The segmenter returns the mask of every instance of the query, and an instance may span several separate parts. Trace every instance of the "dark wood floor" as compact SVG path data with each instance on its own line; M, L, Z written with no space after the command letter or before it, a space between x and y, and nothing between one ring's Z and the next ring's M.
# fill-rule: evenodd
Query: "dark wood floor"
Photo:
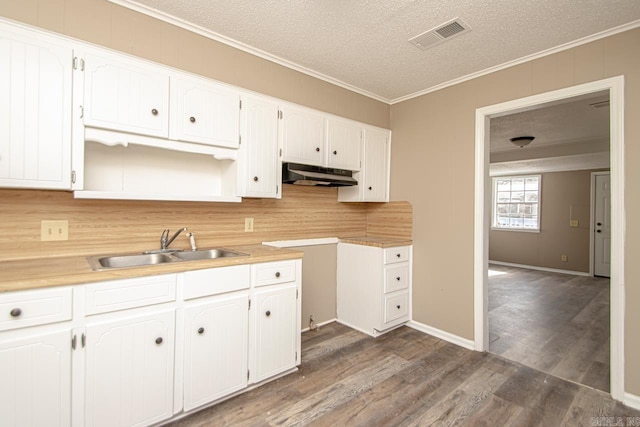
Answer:
M608 392L610 388L610 357L609 279L569 275L494 265L490 265L489 283L489 311L490 351L538 370Z
M336 323L303 334L302 364L299 371L195 414L172 425L185 427L210 426L422 426L441 425L484 426L594 426L592 417L619 416L640 416L640 413L612 400L608 394L554 377L490 353L480 353L465 349L406 327L400 328L375 339Z

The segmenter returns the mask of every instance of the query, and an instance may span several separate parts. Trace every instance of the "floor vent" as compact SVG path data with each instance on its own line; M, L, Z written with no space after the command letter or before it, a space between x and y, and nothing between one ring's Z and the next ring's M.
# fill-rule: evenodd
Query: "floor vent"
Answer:
M472 29L458 17L452 20L420 34L408 40L409 42L422 50L425 50L452 38L465 33Z

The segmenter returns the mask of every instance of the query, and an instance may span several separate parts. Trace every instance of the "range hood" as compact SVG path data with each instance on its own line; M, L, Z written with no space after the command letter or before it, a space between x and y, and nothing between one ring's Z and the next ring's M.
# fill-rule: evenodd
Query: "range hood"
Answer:
M301 185L338 187L345 186L353 186L358 184L357 180L352 177L352 171L315 166L292 163L283 163L283 173L282 177L283 183L287 183Z

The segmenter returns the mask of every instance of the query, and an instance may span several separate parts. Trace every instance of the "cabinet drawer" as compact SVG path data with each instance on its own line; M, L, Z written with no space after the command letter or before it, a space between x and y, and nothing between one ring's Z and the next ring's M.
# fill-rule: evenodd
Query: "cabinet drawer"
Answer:
M384 297L385 304L384 319L384 323L388 323L404 318L408 317L409 309L409 296L408 292L401 292L401 293L388 296Z
M405 262L409 260L410 248L407 246L403 246L399 247L386 248L384 251L384 263L387 264L401 262Z
M289 261L275 262L270 263L256 264L253 267L253 274L252 274L254 286L262 286L295 281L296 277L296 264L294 260Z
M45 324L69 320L72 318L72 288L57 288L52 289L7 293L0 295L0 331Z
M409 268L408 263L404 263L396 266L385 267L385 273L384 292L389 293L408 288L409 284Z
M238 266L224 267L201 270L189 271L184 273L184 299L190 299L219 294L250 288L250 265L240 265Z
M85 307L87 315L98 314L173 301L176 299L176 275L170 274L129 279L91 284L85 286Z

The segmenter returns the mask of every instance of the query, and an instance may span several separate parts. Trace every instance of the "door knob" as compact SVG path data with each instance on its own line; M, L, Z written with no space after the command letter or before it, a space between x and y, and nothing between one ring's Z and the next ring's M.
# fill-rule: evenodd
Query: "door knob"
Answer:
M601 230L596 230L597 233L601 233Z
M266 313L265 313L268 318L271 314L271 312L270 311L266 311Z
M155 343L159 345L162 344L163 340L163 338L162 337L158 337L157 339L156 337Z
M597 226L601 226L602 224L603 223L599 222L598 221Z
M13 317L18 317L22 314L22 310L19 308L15 308L10 311L10 315Z
M203 334L205 330L203 327L201 327L197 330L198 334Z
M158 110L154 108L151 111L152 115L157 116L158 114Z
M196 118L192 116L189 118L189 119L191 123L195 123L196 122Z

